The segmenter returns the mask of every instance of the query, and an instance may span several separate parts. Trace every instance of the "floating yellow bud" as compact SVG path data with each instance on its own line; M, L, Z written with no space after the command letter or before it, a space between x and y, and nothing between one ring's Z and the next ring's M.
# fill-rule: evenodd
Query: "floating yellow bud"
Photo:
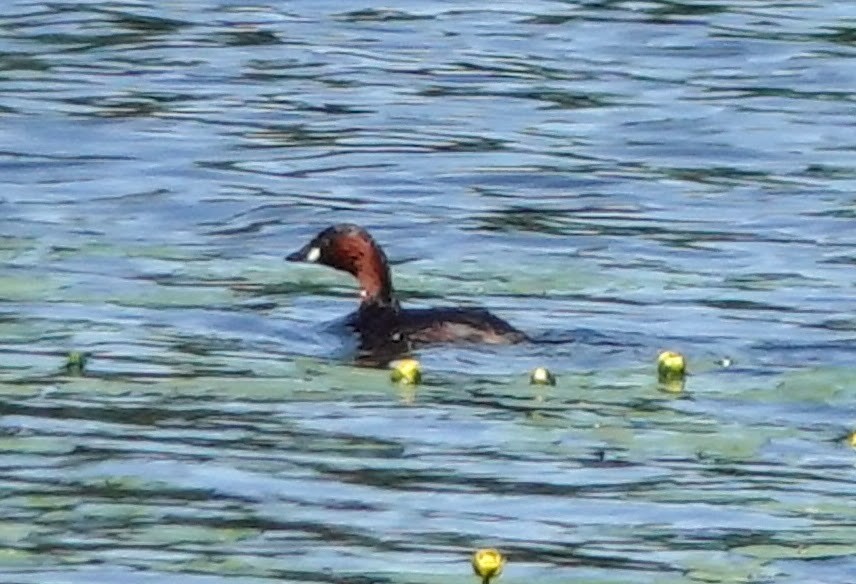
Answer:
M532 371L530 377L530 383L534 385L548 385L553 386L556 382L556 376L545 367L538 367Z
M472 565L475 574L482 579L482 584L489 584L491 579L500 575L506 560L502 553L495 549L480 549L475 552L472 559Z
M846 440L847 444L848 444L852 447L856 448L856 431L853 431L847 435Z
M392 364L392 368L390 376L393 382L415 385L421 383L422 375L421 365L417 360L408 358L397 361Z
M71 375L83 375L85 370L87 358L86 354L78 351L71 351L67 356L65 367L66 372Z
M686 372L686 361L683 355L679 353L671 351L664 351L659 354L657 361L658 378L661 383L665 383L682 380L685 376Z

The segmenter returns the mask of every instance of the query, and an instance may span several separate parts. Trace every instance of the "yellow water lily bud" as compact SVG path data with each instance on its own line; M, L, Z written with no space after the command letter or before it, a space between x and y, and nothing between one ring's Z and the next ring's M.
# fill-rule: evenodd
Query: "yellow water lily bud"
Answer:
M390 377L393 382L407 384L415 385L420 383L422 379L422 373L421 364L415 359L407 358L392 363Z
M850 445L852 447L856 448L856 431L852 431L854 432L849 433L846 438L846 443Z
M490 548L488 549L480 549L475 552L472 559L472 565L475 574L481 578L483 584L489 584L490 580L500 575L506 560L502 553L495 549Z
M556 384L556 376L545 367L538 367L532 371L530 375L530 383L534 385L548 385L552 386Z
M663 351L658 355L657 362L658 378L661 383L666 383L672 381L681 380L685 377L686 371L686 361L683 355L679 353L671 351Z

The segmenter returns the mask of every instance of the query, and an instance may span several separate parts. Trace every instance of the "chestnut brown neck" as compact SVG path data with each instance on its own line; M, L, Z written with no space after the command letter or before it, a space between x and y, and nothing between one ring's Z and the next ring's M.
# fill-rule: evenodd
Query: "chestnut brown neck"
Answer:
M368 234L362 233L340 237L335 244L335 267L351 273L357 279L361 289L360 295L362 304L391 305L397 305L394 295L389 268L385 254Z

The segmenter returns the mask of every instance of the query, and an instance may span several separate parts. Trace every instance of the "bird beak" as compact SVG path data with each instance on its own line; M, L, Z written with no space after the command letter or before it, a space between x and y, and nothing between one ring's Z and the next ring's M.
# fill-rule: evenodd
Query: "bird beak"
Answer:
M305 255L305 248L296 251L286 256L285 259L286 261L295 262L300 262L304 261Z
M285 257L286 261L299 262L304 262L313 263L317 262L321 254L319 248L310 244L309 244Z

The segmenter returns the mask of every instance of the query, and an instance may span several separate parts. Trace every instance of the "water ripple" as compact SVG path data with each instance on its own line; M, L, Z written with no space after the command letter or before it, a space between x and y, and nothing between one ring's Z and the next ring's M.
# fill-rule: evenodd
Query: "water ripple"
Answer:
M105 3L8 3L1 8L0 257L0 477L4 490L0 582L176 581L182 584L241 582L431 582L469 578L469 556L476 547L497 546L510 556L502 581L844 582L854 569L853 451L843 440L854 429L854 275L853 10L849 3L628 2L455 4L426 0L401 8L320 1L258 4L118 0ZM515 347L443 347L420 350L426 382L417 388L391 385L385 371L353 367L354 344L341 325L358 300L353 281L331 271L285 263L282 257L324 226L343 221L366 224L392 259L396 288L407 305L486 305L537 339ZM665 347L687 354L691 370L683 393L665 393L653 378L653 357ZM559 375L555 388L531 388L526 372L543 364ZM71 349L89 356L82 377L63 365Z

